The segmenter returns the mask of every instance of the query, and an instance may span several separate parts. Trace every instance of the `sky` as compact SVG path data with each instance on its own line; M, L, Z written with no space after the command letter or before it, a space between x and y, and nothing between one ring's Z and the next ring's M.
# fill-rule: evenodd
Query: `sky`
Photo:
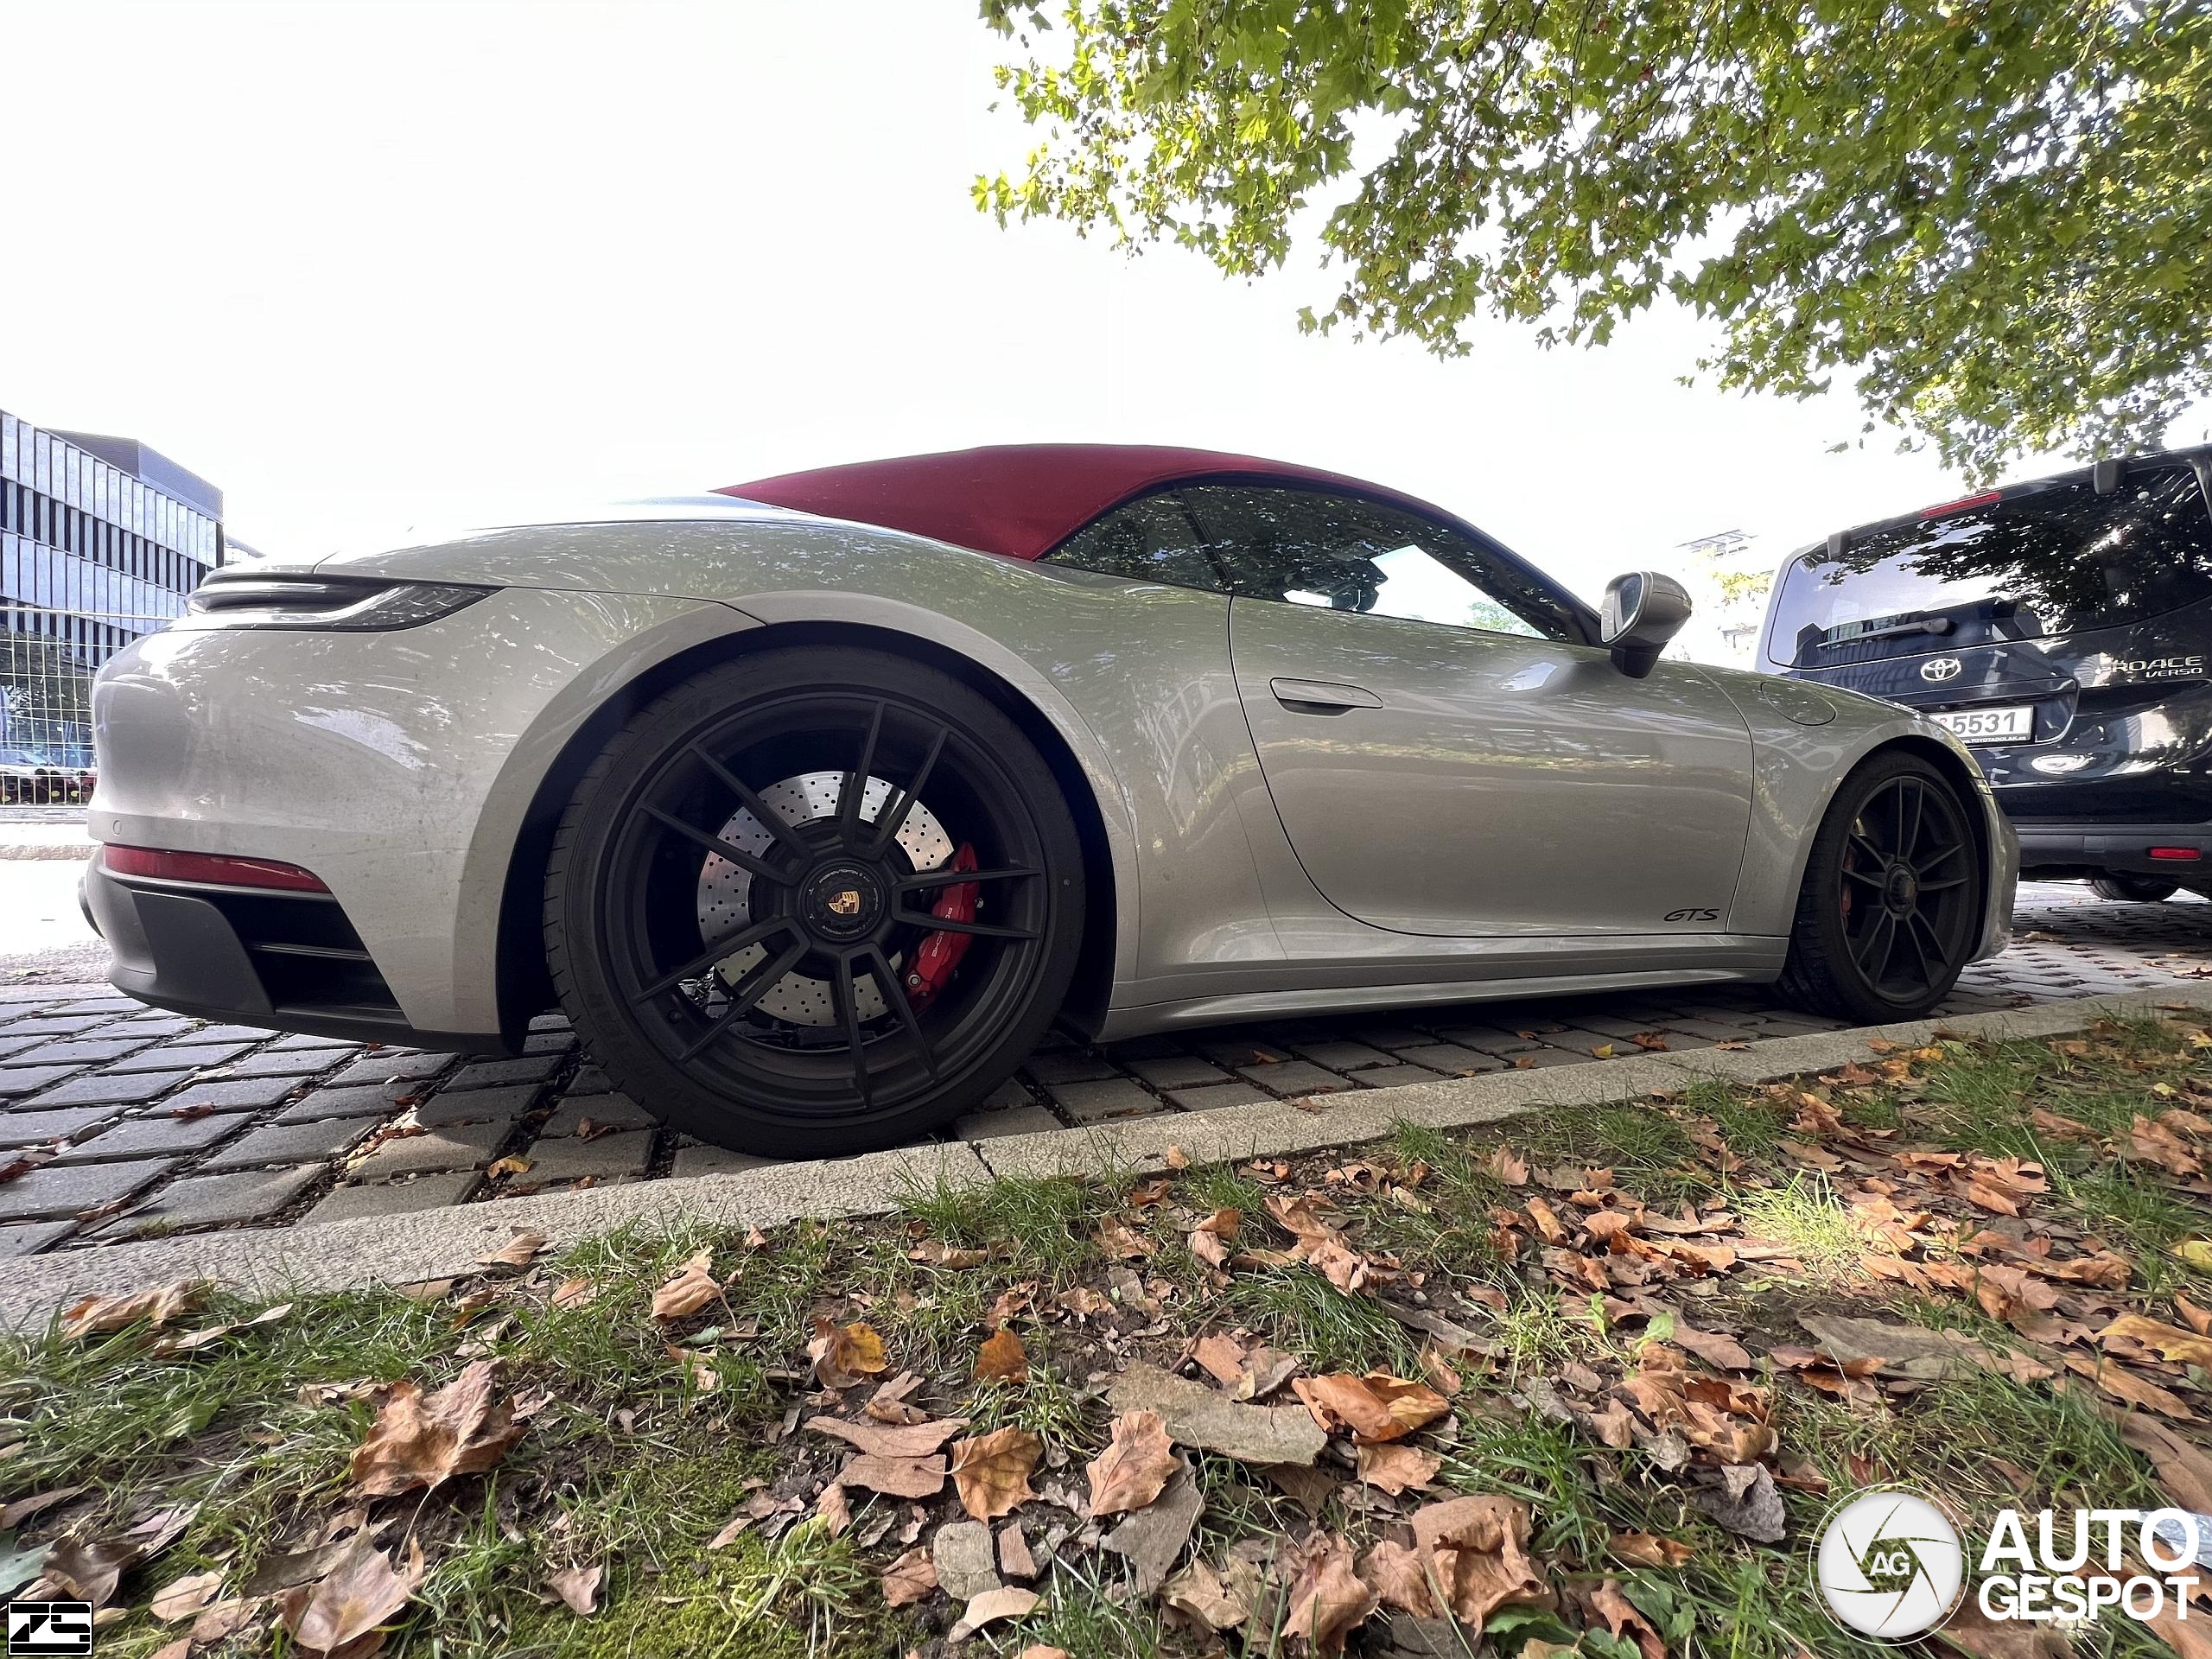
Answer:
M1168 247L1133 257L1055 225L997 226L971 206L974 175L1017 168L1033 136L996 99L989 71L1005 48L963 2L561 3L0 0L15 202L0 251L0 405L38 425L135 435L222 487L232 535L268 553L302 556L404 536L410 526L496 521L550 501L690 492L813 465L982 443L1052 440L1178 443L1259 454L1370 478L1459 512L1591 596L1622 569L1681 567L1685 539L1741 529L1773 560L1838 528L1960 493L1929 455L1900 455L1843 395L1801 404L1678 385L1711 336L1678 311L1639 319L1603 350L1543 352L1521 326L1484 325L1470 357L1440 362L1409 344L1301 338L1295 311L1335 291L1309 257L1258 283L1226 280L1197 256Z

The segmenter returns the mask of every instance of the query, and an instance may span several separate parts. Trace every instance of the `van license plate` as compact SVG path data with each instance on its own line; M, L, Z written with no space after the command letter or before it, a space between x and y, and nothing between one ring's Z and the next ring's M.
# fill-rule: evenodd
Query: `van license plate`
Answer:
M1932 712L1929 717L1948 728L1963 741L1971 744L2028 740L2032 736L2034 705L2007 705L2000 707Z

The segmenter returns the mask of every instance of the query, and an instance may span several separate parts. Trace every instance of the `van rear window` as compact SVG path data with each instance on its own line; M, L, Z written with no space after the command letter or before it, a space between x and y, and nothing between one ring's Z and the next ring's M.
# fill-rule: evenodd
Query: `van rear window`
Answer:
M1789 564L1774 597L1767 655L1778 667L1827 667L2007 639L2038 638L2127 624L2212 596L2212 515L2194 470L2186 466L2150 467L2138 462L2113 494L2097 495L2088 480L2025 486L1989 500L1873 531L1847 543L1839 560L1819 549Z

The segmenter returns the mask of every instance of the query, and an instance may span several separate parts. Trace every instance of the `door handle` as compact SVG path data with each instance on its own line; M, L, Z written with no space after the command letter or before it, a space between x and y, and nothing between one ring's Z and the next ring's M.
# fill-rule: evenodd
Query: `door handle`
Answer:
M1381 697L1362 687L1342 683L1276 677L1269 682L1270 691L1280 704L1294 712L1318 715L1341 715L1356 709L1378 709L1383 706Z

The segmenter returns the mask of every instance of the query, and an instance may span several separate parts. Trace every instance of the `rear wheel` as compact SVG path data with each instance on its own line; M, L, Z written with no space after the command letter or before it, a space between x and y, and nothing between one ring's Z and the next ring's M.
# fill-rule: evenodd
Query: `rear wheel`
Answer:
M2118 873L2109 873L2089 880L2088 885L2094 892L2107 900L2148 903L2159 902L2170 898L2178 890L2179 883L2152 877Z
M1877 756L1845 781L1818 832L1809 856L1779 990L1787 1001L1809 1010L1865 1023L1918 1017L1936 1006L1955 984L1978 937L1983 875L1980 847L1957 790L1936 767L1913 755L1895 752Z
M1067 991L1080 940L1084 883L1077 832L1052 774L1014 724L984 698L939 671L869 650L772 651L704 673L650 705L630 722L580 785L556 834L546 887L545 934L556 987L590 1052L646 1111L701 1139L765 1155L814 1157L894 1144L940 1127L1001 1083L1042 1035Z

